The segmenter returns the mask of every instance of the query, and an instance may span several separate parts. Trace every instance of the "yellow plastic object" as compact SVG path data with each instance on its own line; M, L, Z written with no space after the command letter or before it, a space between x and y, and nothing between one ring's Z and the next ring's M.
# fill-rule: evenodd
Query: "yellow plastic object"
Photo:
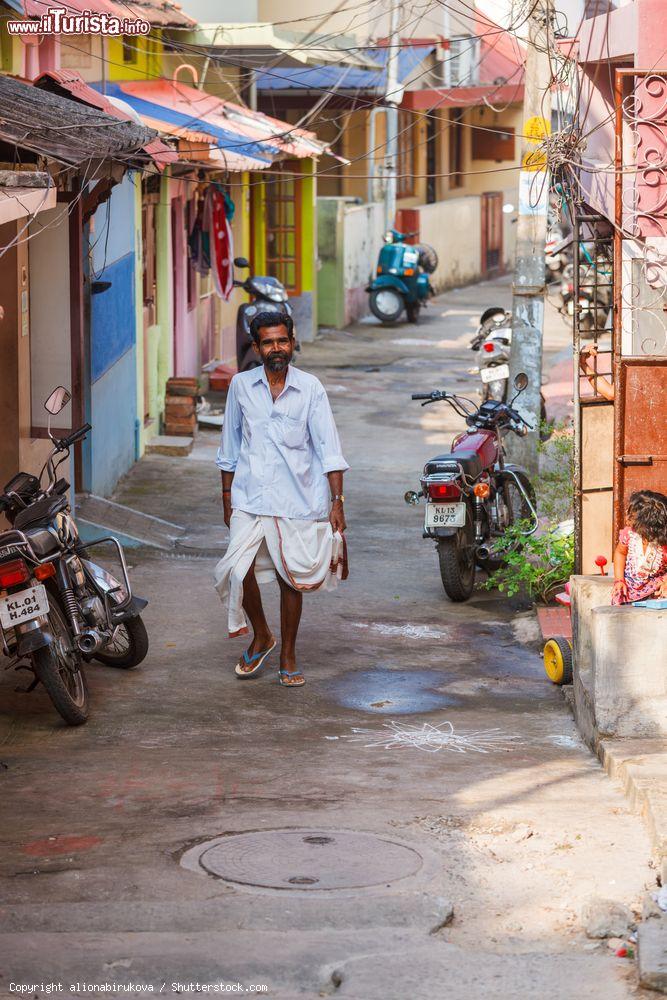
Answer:
M543 650L545 672L551 682L558 685L572 684L572 649L570 641L562 637L555 637L547 640Z

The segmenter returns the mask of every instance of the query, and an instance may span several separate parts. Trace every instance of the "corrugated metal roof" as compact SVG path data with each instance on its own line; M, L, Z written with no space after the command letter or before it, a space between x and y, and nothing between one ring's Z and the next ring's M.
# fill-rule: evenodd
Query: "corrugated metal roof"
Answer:
M10 76L0 75L0 140L51 158L68 165L77 166L91 160L117 159L132 165L145 163L147 158L143 148L156 137L156 133L142 125L116 117L68 98L53 94Z
M109 0L61 0L8 0L3 0L7 5L18 13L30 18L38 18L53 8L64 8L69 15L86 12L103 13L123 19L132 18L148 20L153 26L171 26L192 28L197 22L182 10L180 4L163 0L131 0L127 3Z
M121 98L129 103L145 121L166 123L170 134L178 136L193 132L204 134L215 141L214 145L226 154L233 154L253 159L254 165L243 169L261 169L286 156L297 157L312 157L322 152L326 147L318 142L314 134L281 121L176 81L161 79L148 81L134 81L107 85L107 93Z
M377 65L377 70L365 69L341 65L337 66L325 65L296 68L284 68L278 67L267 70L258 69L256 81L258 90L277 90L281 91L305 89L310 90L364 90L376 92L384 92L386 85L386 66L389 50L385 46L365 50ZM398 51L398 83L405 81L410 75L437 46L433 44L405 46Z
M47 71L34 81L34 85L41 89L66 97L70 96L75 100L92 107L96 107L113 117L126 121L133 121L131 110L127 113L114 104L103 95L88 85L79 74L71 70ZM161 171L169 163L178 161L178 154L159 138L153 138L142 147Z

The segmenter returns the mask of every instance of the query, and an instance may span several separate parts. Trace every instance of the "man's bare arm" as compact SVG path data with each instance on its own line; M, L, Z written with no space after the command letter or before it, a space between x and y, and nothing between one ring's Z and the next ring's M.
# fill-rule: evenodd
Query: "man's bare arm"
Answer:
M346 523L344 514L343 503L341 500L333 500L330 515L330 521L334 532L338 531L342 534L346 529ZM332 498L343 494L343 471L332 471L327 474Z
M223 506L224 518L225 523L229 528L232 511L231 500L231 488L234 475L234 471L221 471L221 485Z

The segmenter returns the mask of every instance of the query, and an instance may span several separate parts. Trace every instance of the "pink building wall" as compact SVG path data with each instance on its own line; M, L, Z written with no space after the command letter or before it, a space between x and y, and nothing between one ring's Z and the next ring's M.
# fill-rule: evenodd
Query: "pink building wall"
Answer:
M592 208L613 220L615 211L614 173L615 143L615 104L614 81L616 68L633 68L667 72L667 18L665 14L665 0L633 0L635 1L611 12L583 22L579 35L578 58L581 75L581 91L579 108L586 140L581 178L584 196ZM664 135L657 137L658 150L653 155L659 158L667 157ZM646 107L655 110L655 98L642 89ZM625 152L632 148L632 136L626 127L623 139ZM648 130L639 128L645 150L649 139Z

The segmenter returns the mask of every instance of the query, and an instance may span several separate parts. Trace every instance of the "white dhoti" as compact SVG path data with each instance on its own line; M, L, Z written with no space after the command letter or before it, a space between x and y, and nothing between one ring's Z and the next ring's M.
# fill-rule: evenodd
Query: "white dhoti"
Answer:
M338 531L334 533L329 520L304 520L252 514L237 509L232 512L229 545L226 553L215 568L215 586L222 601L228 598L228 629L230 637L249 633L249 627L242 605L244 580L255 559L255 575L258 583L274 581L276 572L296 591L334 590L339 581L347 577L347 557L345 540Z

